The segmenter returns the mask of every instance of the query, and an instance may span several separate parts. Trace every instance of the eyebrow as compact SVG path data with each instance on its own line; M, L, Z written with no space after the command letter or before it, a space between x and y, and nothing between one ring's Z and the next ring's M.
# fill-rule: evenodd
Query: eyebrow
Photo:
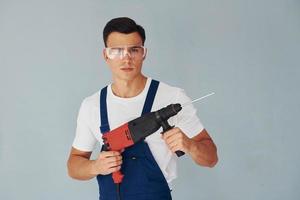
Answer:
M123 48L125 47L130 48L139 48L144 46L142 45L133 45L131 46L121 46L109 47L106 48Z

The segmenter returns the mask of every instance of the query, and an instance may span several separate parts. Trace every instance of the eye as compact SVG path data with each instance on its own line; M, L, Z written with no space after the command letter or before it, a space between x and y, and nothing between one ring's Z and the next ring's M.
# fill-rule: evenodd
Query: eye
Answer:
M140 48L138 47L132 47L134 48L130 48L130 52L132 53L136 53L140 52Z
M110 53L116 55L121 54L122 50L122 48L111 48L110 51Z
M138 52L139 50L139 48L133 48L132 51L134 52Z

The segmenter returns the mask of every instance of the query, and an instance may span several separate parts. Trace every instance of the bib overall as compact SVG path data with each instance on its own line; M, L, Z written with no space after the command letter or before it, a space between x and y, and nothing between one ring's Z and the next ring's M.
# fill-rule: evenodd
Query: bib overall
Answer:
M143 140L128 148L126 148L122 155L123 162L121 166L121 172L125 175L120 186L120 195L122 200L172 200L169 187L165 178L154 158L147 143ZM100 200L117 200L117 193L116 186L113 181L111 173L108 175L98 175L97 178L99 189ZM101 90L100 97L100 113L101 125L100 130L103 135L110 130L108 119L106 99L107 93L107 86ZM159 83L158 81L152 80L147 94L142 113L142 115L152 111L151 110Z

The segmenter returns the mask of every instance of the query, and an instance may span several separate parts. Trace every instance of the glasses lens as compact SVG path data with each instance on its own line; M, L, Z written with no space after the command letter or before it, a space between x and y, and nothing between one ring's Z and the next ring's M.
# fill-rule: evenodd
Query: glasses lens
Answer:
M107 54L110 59L114 59L116 58L121 57L122 53L123 53L123 49L121 48L107 48L106 51L107 49Z
M144 54L144 48L142 47L132 47L128 49L128 53L129 52L131 57L134 58L142 58Z
M111 59L123 59L126 55L127 53L130 58L134 58L138 59L139 58L143 58L145 53L145 48L142 46L136 46L132 47L127 47L129 48L123 47L125 48L120 47L106 48L107 56Z

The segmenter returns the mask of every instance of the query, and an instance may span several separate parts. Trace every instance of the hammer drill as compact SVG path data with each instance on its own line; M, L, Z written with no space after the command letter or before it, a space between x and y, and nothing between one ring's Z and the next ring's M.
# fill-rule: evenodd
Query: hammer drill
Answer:
M178 104L171 104L157 111L153 111L135 119L130 121L111 131L107 133L103 134L104 150L119 151L127 147L131 146L140 141L144 139L148 136L155 132L161 127L163 128L162 134L167 131L174 127L170 126L167 120L171 117L175 115L182 109L182 105ZM121 183L124 175L119 171L112 173L114 183L118 184ZM178 157L184 155L184 152L180 151L175 152Z

